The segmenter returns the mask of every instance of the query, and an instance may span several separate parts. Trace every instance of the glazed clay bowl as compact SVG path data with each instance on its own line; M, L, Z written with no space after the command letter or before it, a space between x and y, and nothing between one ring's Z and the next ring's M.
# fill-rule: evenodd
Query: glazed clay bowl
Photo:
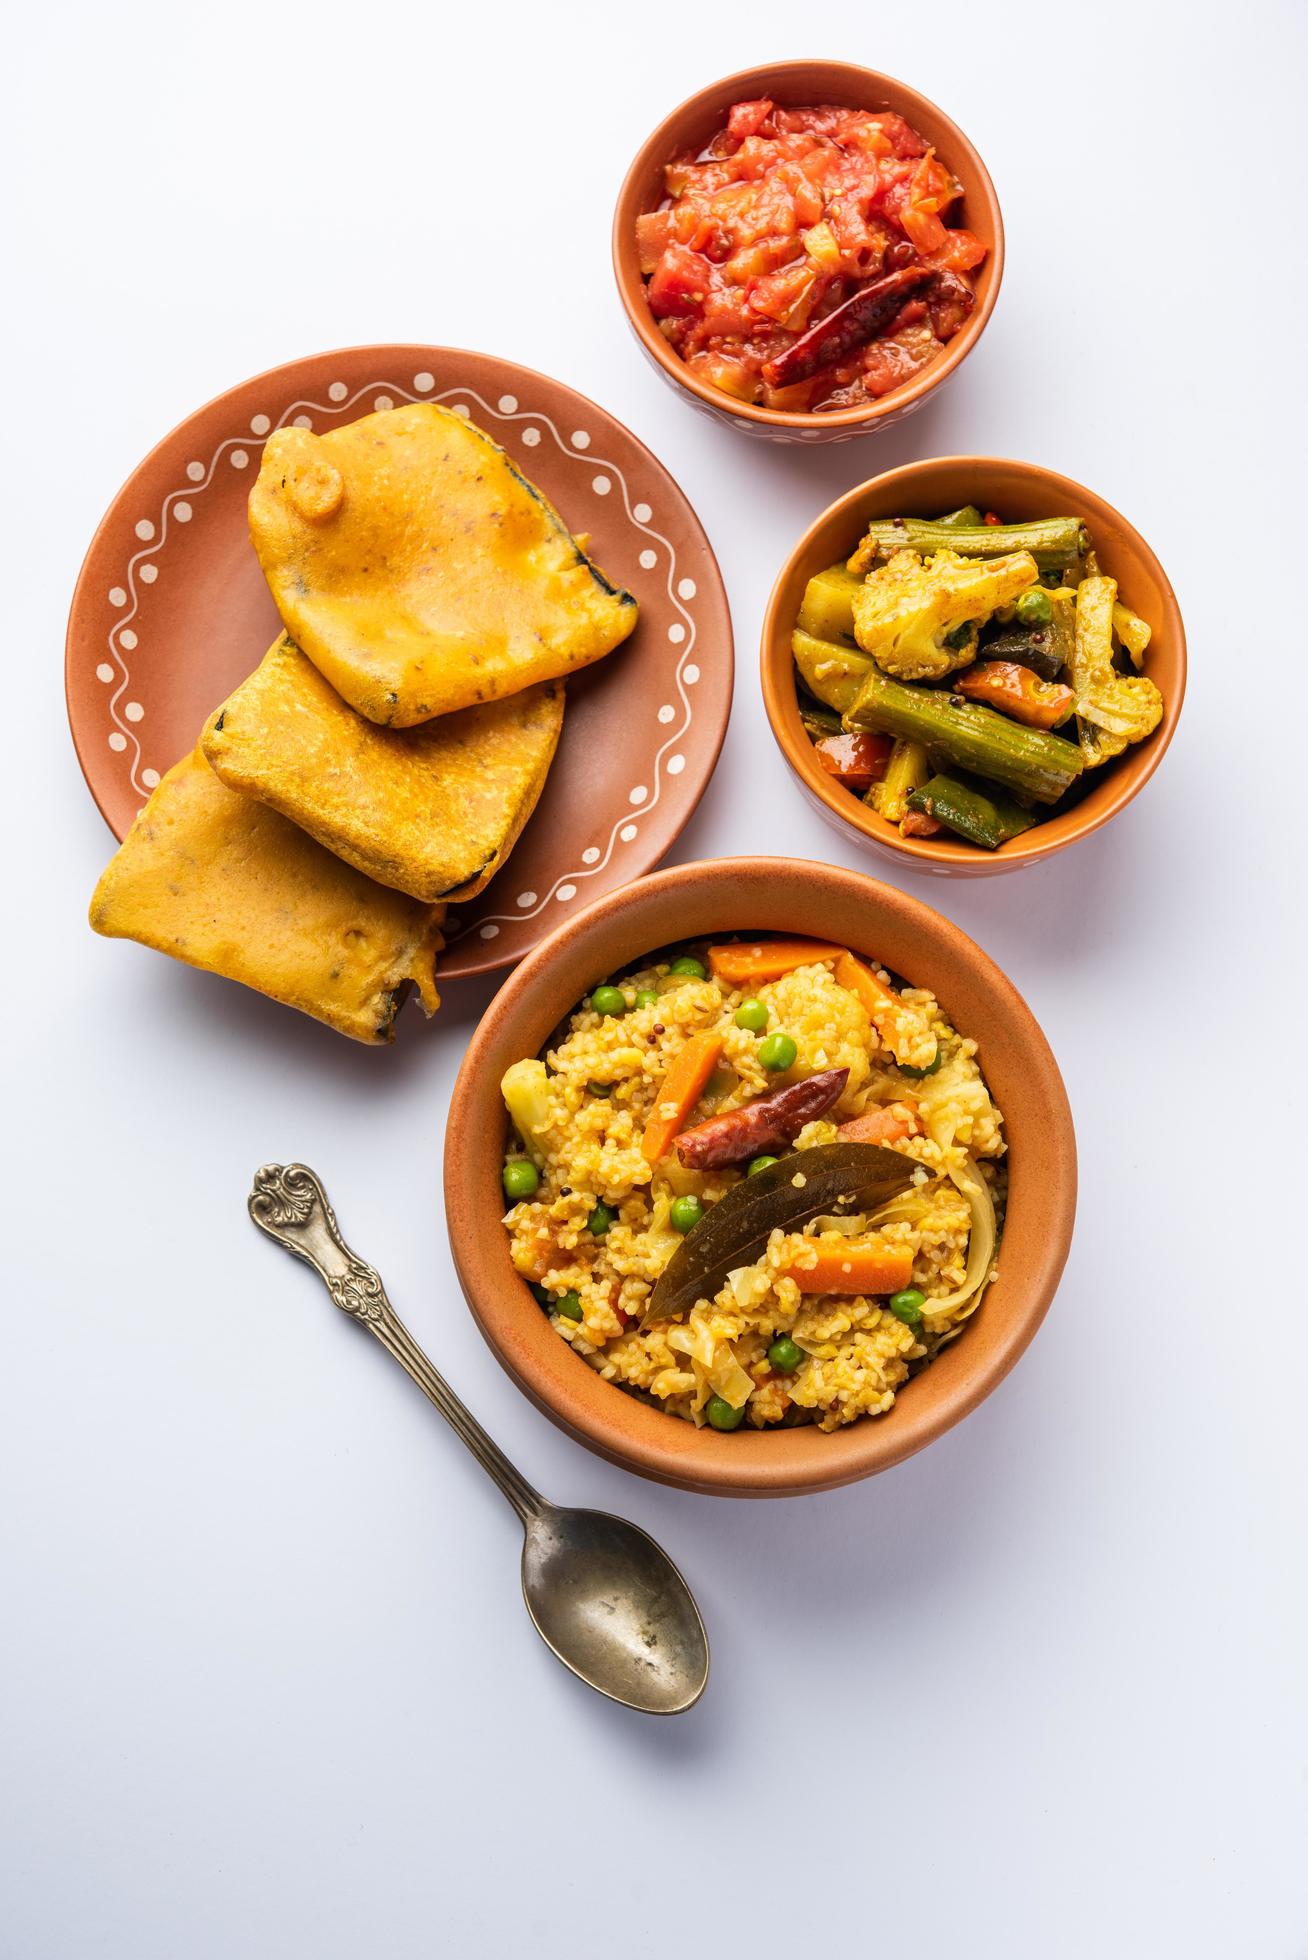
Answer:
M985 329L997 299L1004 263L1004 235L999 203L985 164L963 131L929 99L891 77L847 63L809 60L770 64L742 71L709 85L681 104L652 132L634 159L619 193L612 231L612 255L620 301L640 346L664 378L696 406L736 430L778 441L833 442L871 433L909 414L955 373ZM723 125L733 103L766 97L793 108L831 103L843 107L897 111L929 142L963 187L963 197L951 208L950 219L967 227L990 248L975 278L976 303L971 316L940 356L899 387L872 403L822 414L771 409L737 400L692 375L658 329L649 308L636 247L636 218L659 207L664 195L663 167L677 155L699 151Z
M545 1415L598 1454L646 1477L698 1492L728 1496L783 1496L820 1491L859 1480L909 1457L963 1418L999 1384L1030 1342L1054 1295L1069 1247L1075 1206L1076 1155L1071 1113L1058 1067L1029 1009L1006 977L961 930L919 901L857 873L799 860L743 858L676 866L606 895L553 933L510 976L472 1039L455 1085L448 1120L444 1175L448 1230L459 1279L480 1329L507 1372ZM834 930L850 948L935 991L947 1016L979 1045L979 1060L1007 1125L1011 1184L997 1278L965 1332L901 1390L891 1411L830 1434L809 1427L724 1434L695 1427L605 1381L558 1335L511 1264L500 1175L508 1126L498 1084L511 1062L536 1055L594 985L671 942L723 932L776 932L830 939Z
M1163 759L1179 718L1186 685L1186 636L1176 596L1155 554L1137 531L1113 506L1081 485L1039 465L985 457L950 457L920 461L885 473L846 493L819 516L795 545L773 587L764 621L761 651L762 690L771 729L789 766L821 814L846 836L857 835L876 852L929 874L978 877L1007 872L1042 861L1102 827L1139 793ZM1100 568L1118 581L1122 598L1153 627L1144 669L1164 696L1164 718L1151 736L1096 772L1097 781L1075 804L991 852L948 837L907 838L823 770L800 719L790 638L808 578L851 553L871 520L896 516L933 516L970 503L1010 521L1071 513L1080 516L1092 534Z

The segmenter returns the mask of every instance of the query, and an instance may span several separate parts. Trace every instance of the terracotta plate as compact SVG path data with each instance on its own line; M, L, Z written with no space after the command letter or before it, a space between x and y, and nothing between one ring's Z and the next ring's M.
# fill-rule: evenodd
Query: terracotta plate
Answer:
M364 347L309 357L251 379L194 413L148 455L115 498L88 551L73 598L66 649L66 691L74 744L96 804L119 839L162 773L194 744L205 716L256 666L278 630L276 612L247 537L246 502L267 433L289 423L324 431L380 408L427 399L469 414L550 497L574 531L589 534L596 562L640 600L641 622L624 647L571 681L561 746L540 804L504 870L476 901L452 914L443 977L510 966L580 905L645 873L664 854L691 815L716 763L730 708L734 662L730 618L723 582L706 536L684 495L651 453L612 416L558 382L485 354L414 345Z

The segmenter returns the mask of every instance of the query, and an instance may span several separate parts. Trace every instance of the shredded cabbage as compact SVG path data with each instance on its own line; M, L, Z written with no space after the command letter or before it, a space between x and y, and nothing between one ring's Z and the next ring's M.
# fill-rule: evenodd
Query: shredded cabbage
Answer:
M753 1379L740 1365L729 1342L716 1340L707 1324L697 1314L692 1314L689 1323L668 1329L667 1341L672 1350L688 1355L703 1390L719 1396L734 1408L743 1407L755 1387Z
M967 1313L974 1311L989 1275L997 1244L997 1220L989 1189L972 1156L964 1154L957 1163L951 1158L947 1165L948 1174L967 1200L972 1215L965 1275L960 1286L952 1293L942 1297L929 1297L924 1307L928 1316L949 1312L960 1318L959 1310L969 1302Z

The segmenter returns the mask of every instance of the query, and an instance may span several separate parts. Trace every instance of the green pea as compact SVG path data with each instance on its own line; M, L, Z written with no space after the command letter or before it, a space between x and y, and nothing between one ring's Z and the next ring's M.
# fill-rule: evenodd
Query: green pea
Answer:
M597 988L590 998L590 1006L598 1014L615 1017L623 1015L627 1010L627 1003L625 997L620 989L611 985L604 985Z
M616 1212L601 1202L594 1207L587 1220L587 1227L591 1234L597 1238L606 1236L616 1217Z
M703 962L692 956L682 956L671 965L670 972L672 976L702 979L706 977L707 969Z
M790 1069L797 1057L797 1045L792 1037L783 1033L775 1033L766 1037L758 1046L758 1059L762 1067L771 1072L778 1072Z
M1037 586L1023 592L1017 599L1015 609L1017 618L1024 626L1045 626L1051 623L1053 615L1052 604L1046 592Z
M709 1399L706 1412L709 1425L720 1431L732 1431L739 1427L745 1416L745 1406L736 1409L722 1397L715 1395Z
M793 1373L799 1366L803 1358L803 1352L789 1336L781 1336L769 1346L767 1352L769 1360L776 1369L784 1373Z
M653 988L645 988L638 990L635 1000L636 1009L657 1005L659 998L657 990Z
M693 1195L685 1195L675 1199L670 1208L670 1221L676 1231L684 1235L692 1230L699 1222L704 1214L704 1208L699 1198Z
M583 1311L579 1296L575 1290L569 1290L557 1298L555 1309L557 1315L579 1322L583 1319Z
M761 1001L752 998L744 1001L733 1016L736 1025L743 1030L758 1034L766 1030L769 1019L769 1010Z
M943 1060L943 1052L938 1042L932 1062L924 1068L915 1068L905 1064L899 1064L902 1073L914 1079L922 1079L935 1073L940 1067Z
M914 1327L919 1325L923 1318L923 1311L926 1295L918 1288L906 1288L890 1296L887 1304L891 1313L907 1325Z
M510 1159L504 1166L502 1174L503 1186L506 1196L515 1202L529 1198L537 1191L540 1182L539 1173L535 1165L529 1158Z
M748 1164L747 1175L752 1176L770 1167L778 1161L774 1155L762 1154Z
M587 1083L587 1092L594 1096L604 1098L610 1096L615 1084L591 1081Z

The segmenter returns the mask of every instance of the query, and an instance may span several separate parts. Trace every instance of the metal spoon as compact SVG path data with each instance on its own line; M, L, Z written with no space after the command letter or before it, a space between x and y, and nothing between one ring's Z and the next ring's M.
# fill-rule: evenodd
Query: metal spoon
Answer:
M555 1507L540 1496L508 1460L438 1373L393 1311L376 1270L357 1257L344 1242L322 1184L307 1165L267 1165L257 1172L247 1205L256 1226L319 1273L334 1303L372 1333L422 1390L497 1484L525 1527L521 1585L528 1610L545 1643L574 1674L604 1695L645 1713L673 1714L692 1707L706 1686L709 1665L708 1640L690 1589L667 1555L637 1526L602 1512Z

